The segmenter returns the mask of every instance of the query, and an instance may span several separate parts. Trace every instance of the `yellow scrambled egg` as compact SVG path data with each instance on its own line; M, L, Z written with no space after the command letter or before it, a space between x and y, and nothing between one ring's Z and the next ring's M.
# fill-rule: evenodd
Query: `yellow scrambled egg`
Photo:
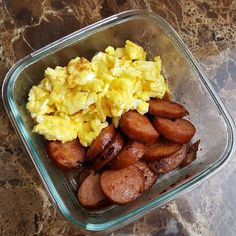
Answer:
M114 48L110 46L106 48L105 52L98 52L89 62L87 59L78 57L72 59L66 67L57 66L55 69L49 68L45 69L45 77L38 86L34 86L30 89L27 107L36 123L33 129L33 131L45 136L49 140L59 140L63 142L69 141L78 137L83 146L89 146L92 142L99 134L104 127L108 126L106 118L110 116L117 127L120 116L128 110L134 109L143 114L148 111L148 105L147 101L152 97L162 98L165 93L168 89L167 83L161 73L161 60L159 56L155 57L153 61L146 61L146 53L142 47L132 42L127 40L124 48Z

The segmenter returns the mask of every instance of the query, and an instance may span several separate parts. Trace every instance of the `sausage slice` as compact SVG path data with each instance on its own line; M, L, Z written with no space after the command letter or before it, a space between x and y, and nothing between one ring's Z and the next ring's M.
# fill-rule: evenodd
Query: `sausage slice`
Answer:
M118 132L116 136L114 139L106 148L99 156L94 159L92 163L95 169L98 170L100 169L108 163L120 152L124 145L124 140L121 134L119 133Z
M139 197L144 190L144 179L143 175L139 169L140 168L138 168L134 166L129 166L129 167L119 170L110 170L104 171L101 175L101 179L100 181L101 187L104 193L107 197L109 199L113 202L119 204L123 204L128 203L134 200Z
M185 108L185 107L180 104L173 102L165 100L159 99L153 99L149 101L149 113L156 116L165 118L174 119L181 118L186 115L188 114L188 112Z
M158 174L156 174L150 170L150 169L144 161L139 161L134 165L139 168L144 176L145 181L144 183L144 187L145 191L149 189L156 181L158 177Z
M152 172L157 175L159 174L159 161L150 161L146 162L147 164L147 165Z
M189 147L186 157L185 157L180 166L183 167L185 167L191 164L197 157L197 153L200 142L200 140L197 141Z
M159 160L166 157L171 155L178 151L181 147L181 144L178 144L170 141L166 139L158 139L156 143L154 144L149 145L145 146L145 151L143 159L148 161Z
M122 169L134 164L140 159L142 158L145 150L145 148L143 144L139 142L135 141L130 141L121 151L117 156L112 159L110 164L112 169L117 170Z
M149 120L146 116L142 115L135 111L128 111L122 115L119 123L120 127L125 134L130 138L144 143L150 144L155 143L159 135L152 125Z
M103 151L108 144L113 140L116 134L116 132L115 128L113 124L112 124L105 128L104 128L98 136L92 143L87 152L86 156L86 160L90 161Z
M85 156L85 149L80 143L78 139L75 139L75 140L64 143L63 143L59 141L49 141L46 145L46 150L50 158L54 164L58 167L63 170L72 170L78 168L84 160Z
M196 130L193 124L187 120L183 119L177 119L174 121L165 118L155 117L153 121L153 124L154 126L160 134L162 134L165 138L169 140L177 143L182 144L189 142L194 135L196 131Z
M78 181L78 185L80 186L89 175L95 174L95 172L92 168L88 167L87 167L85 168L84 168L80 171Z
M78 197L80 204L87 208L92 208L97 207L102 204L106 201L106 198L101 189L100 184L100 174L97 173L97 174L92 173L83 181L79 188L78 193Z
M183 144L180 150L172 155L158 161L153 161L148 163L148 167L155 173L157 173L162 174L167 173L173 170L179 166L186 156L188 150L188 145L187 144Z

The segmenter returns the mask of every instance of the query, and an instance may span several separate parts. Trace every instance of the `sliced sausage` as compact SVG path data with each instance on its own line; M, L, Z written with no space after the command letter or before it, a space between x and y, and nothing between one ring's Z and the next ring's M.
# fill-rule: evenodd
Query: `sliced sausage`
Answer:
M194 135L196 131L196 130L193 124L187 120L183 119L177 119L174 121L165 118L155 117L153 121L153 124L154 126L160 134L161 134L167 139L174 142L181 144L189 142Z
M85 168L84 168L80 171L78 181L78 185L80 186L89 175L95 174L95 172L92 168L88 167L87 167Z
M115 170L117 170L122 169L134 164L140 159L142 158L145 150L145 146L141 143L136 141L130 141L121 151L116 157L114 157L110 163L111 168Z
M98 136L92 143L87 152L86 157L86 161L87 159L89 161L93 159L104 150L107 145L113 140L116 134L116 132L115 128L113 124L112 124L105 128L104 128Z
M105 166L108 163L117 155L118 155L122 148L123 148L124 144L124 140L121 134L119 133L118 132L116 136L114 139L106 148L99 156L94 159L92 163L95 169L98 170Z
M159 160L166 157L171 155L178 151L181 147L181 144L178 144L163 138L159 138L155 144L153 144L145 146L145 151L143 159L148 161Z
M130 138L144 143L150 144L155 143L159 135L152 125L149 120L146 116L142 115L135 111L129 111L122 115L119 123L120 127L125 134Z
M159 161L150 161L146 162L147 164L147 165L152 172L157 175L159 174Z
M64 143L63 143L59 141L51 141L46 144L46 149L49 156L53 163L58 167L63 170L70 170L78 168L84 160L85 156L85 149L80 143L78 139L75 139L75 140Z
M99 173L95 174L90 174L82 183L79 188L78 193L78 197L80 204L87 208L92 208L97 207L102 204L106 201L106 198L104 194L101 189L100 184L100 174Z
M185 107L180 104L173 102L165 100L159 99L153 99L149 101L149 113L156 116L165 118L174 119L181 118L186 115L188 114L188 112L185 108Z
M148 163L148 167L155 173L157 173L162 174L167 173L173 170L179 166L186 156L188 150L188 146L187 144L183 144L180 150L172 155L158 161L153 161Z
M180 166L183 167L185 167L191 164L197 157L197 153L200 142L200 140L197 141L189 147L186 157L185 157Z
M134 200L139 197L144 190L144 179L143 175L139 169L140 168L138 168L134 166L129 166L129 167L119 170L110 170L104 171L101 175L101 182L100 180L101 187L105 195L113 202L119 204L123 204L128 203Z
M150 169L144 161L139 161L134 165L139 168L144 176L145 181L144 184L144 189L147 190L155 183L158 177L158 174L156 174L150 170Z

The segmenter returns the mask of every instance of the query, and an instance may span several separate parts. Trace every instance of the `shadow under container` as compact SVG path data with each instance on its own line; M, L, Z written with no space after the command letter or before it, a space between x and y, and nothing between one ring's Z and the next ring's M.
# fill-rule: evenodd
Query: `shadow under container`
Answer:
M175 31L165 20L153 13L141 11L128 11L113 16L96 23L71 34L31 54L14 65L6 76L2 89L4 105L15 129L20 137L54 205L62 216L73 224L81 229L92 231L110 232L143 216L152 210L161 206L171 200L175 199L198 185L205 179L227 164L234 148L234 139L235 133L233 121L227 111L198 64ZM78 203L74 178L72 173L64 173L54 167L47 156L44 145L45 140L40 136L32 132L33 122L26 108L28 93L31 87L37 84L44 76L44 72L47 67L65 66L73 58L78 56L90 59L99 51L103 51L108 46L123 47L127 39L143 46L147 53L147 58L152 59L157 55L161 56L163 63L163 75L167 78L175 101L184 104L190 114L189 119L195 124L197 132L192 141L201 140L198 158L191 165L180 170L173 171L160 177L152 188L132 203L120 206L115 206L92 212L84 209Z

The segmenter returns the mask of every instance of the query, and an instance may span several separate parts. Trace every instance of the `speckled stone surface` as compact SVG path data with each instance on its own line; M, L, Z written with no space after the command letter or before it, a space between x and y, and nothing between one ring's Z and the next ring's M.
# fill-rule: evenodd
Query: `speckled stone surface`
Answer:
M51 42L80 28L120 11L131 9L143 9L155 12L167 20L177 31L195 56L227 107L236 122L236 0L184 0L180 1L168 0L116 0L20 0L0 0L0 82L2 82L8 70L17 60ZM24 152L23 148L10 123L1 100L0 108L0 235L83 235L80 231L73 228L71 224L61 220L50 203L49 199L29 158ZM236 211L236 159L234 154L231 163L221 172L205 182L201 186L158 210L152 212L143 218L111 234L113 235L209 235L236 235L236 223L235 219Z

